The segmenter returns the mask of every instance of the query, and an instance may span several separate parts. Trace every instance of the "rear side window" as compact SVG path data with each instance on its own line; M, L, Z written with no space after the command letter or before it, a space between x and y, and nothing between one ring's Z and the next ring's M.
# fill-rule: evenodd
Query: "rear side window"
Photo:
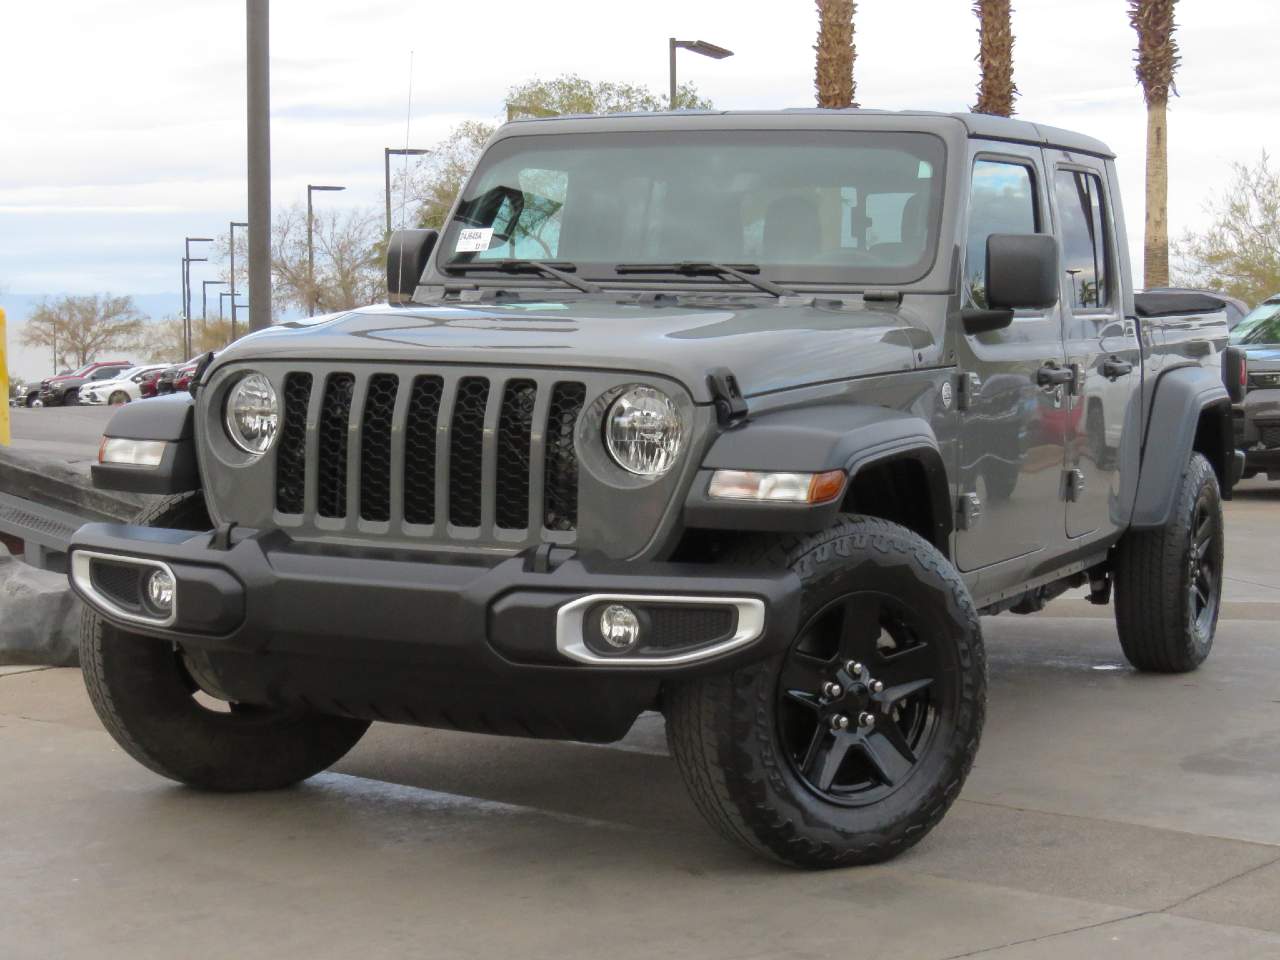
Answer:
M1055 179L1055 193L1061 220L1062 266L1067 278L1071 305L1074 310L1106 308L1110 303L1109 282L1109 248L1104 202L1100 178L1094 174L1070 170L1059 170Z
M985 290L987 238L992 234L1008 233L1019 234L1035 234L1038 229L1038 215L1032 169L1027 166L1013 162L979 159L974 165L969 212L969 221L966 245L966 287L974 304L980 307L987 307Z

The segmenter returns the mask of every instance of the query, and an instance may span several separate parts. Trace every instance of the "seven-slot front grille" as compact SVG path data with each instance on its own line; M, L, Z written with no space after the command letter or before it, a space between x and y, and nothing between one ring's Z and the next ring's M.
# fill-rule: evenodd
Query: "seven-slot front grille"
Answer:
M280 514L323 518L324 523L350 520L353 512L362 521L403 523L407 530L435 526L434 539L474 539L477 531L576 531L579 472L573 435L587 395L584 383L526 376L411 374L387 372L353 373L339 371L325 374L289 372L282 378L283 418L276 454L276 509Z

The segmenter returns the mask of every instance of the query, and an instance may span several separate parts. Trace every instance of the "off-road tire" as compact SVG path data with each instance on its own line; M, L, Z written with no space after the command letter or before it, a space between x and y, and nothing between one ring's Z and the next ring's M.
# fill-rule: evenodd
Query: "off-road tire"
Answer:
M940 626L936 639L945 650L951 670L941 681L953 685L952 706L930 750L900 789L872 805L850 808L825 800L800 779L782 747L775 722L777 678L786 653L722 674L685 682L664 691L668 743L697 809L724 837L755 852L793 866L823 868L882 862L913 846L939 822L959 794L977 752L985 714L986 666L979 616L958 572L934 547L907 529L879 519L844 515L831 528L812 536L763 539L732 557L739 564L790 568L802 583L802 625L832 597L861 584L897 587L930 608L927 615Z
M1128 531L1116 548L1114 563L1115 614L1120 643L1127 660L1140 671L1178 673L1194 670L1206 659L1212 647L1221 601L1224 542L1221 497L1217 477L1205 456L1194 452L1179 480L1172 512L1166 524L1158 529ZM1214 525L1209 557L1216 573L1210 614L1198 621L1193 613L1190 597L1192 585L1191 555L1193 532L1192 526L1198 503L1208 510Z
M155 773L196 788L214 791L252 791L285 788L330 767L353 747L370 725L367 721L304 712L245 705L224 713L204 707L193 695L193 684L171 643L122 631L86 607L82 622L80 648L82 671L90 699L107 731L130 756ZM196 492L166 498L147 510L134 522L141 525L198 530L211 528L202 495Z

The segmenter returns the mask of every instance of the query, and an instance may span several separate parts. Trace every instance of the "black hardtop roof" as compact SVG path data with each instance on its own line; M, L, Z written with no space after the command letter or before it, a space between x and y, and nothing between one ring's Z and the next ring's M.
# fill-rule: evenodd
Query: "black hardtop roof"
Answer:
M897 121L893 127L902 130L936 130L945 124L960 123L968 137L1050 146L1109 158L1115 156L1105 143L1082 134L1024 120L971 113L853 109L792 108L784 110L754 111L687 110L667 112L643 112L596 115L570 115L512 120L501 128L502 135L559 132L581 132L586 128L616 131L632 127L636 129L677 130L703 125L709 128L728 129L741 126L807 129L857 129L860 119L881 118Z

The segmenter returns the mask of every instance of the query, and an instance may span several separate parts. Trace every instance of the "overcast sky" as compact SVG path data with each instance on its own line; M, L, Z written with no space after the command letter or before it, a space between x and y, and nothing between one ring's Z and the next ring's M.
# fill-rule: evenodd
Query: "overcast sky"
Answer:
M99 292L177 295L183 235L215 235L245 214L244 0L4 0L0 106L0 290L10 295ZM273 203L301 202L307 182L344 184L348 191L319 198L326 205L381 203L383 146L431 146L461 119L498 117L507 88L530 78L576 72L590 79L638 82L666 89L666 37L703 38L735 50L735 57L719 62L681 53L680 74L723 109L811 106L815 11L811 0L649 0L637 5L575 0L457 2L274 0L272 10ZM1279 0L1180 0L1178 12L1182 60L1170 120L1170 218L1173 234L1204 225L1204 202L1224 183L1231 160L1253 161L1264 148L1280 155L1280 74L1272 66L1280 19ZM1116 150L1135 250L1141 241L1145 108L1131 68L1134 39L1123 0L1014 0L1015 60L1019 116L1099 136ZM856 24L858 100L867 107L963 110L974 101L976 35L970 0L860 0ZM46 362L17 348L10 332L11 366L29 376L44 374ZM405 129L413 52L412 106Z

